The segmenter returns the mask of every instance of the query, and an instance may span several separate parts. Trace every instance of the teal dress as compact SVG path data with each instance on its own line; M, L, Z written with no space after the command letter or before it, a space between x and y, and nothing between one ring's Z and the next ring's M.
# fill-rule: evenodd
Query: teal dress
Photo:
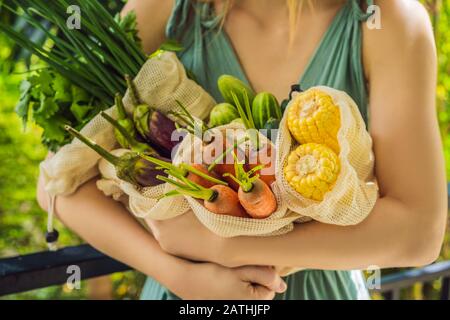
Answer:
M166 29L167 37L181 42L185 49L179 56L185 67L193 72L198 82L218 101L222 100L221 96L216 85L218 77L223 74L230 74L250 83L240 63L237 55L226 33L220 26L221 17L215 14L213 4L186 0L176 0L174 9ZM346 92L351 95L358 105L363 118L367 120L367 93L361 56L361 23L370 16L361 10L360 1L348 0L336 16L320 43L299 82L302 89L306 89L313 86L322 85L329 86ZM361 271L339 271L305 270L289 276L285 279L288 285L288 289L285 293L277 295L276 299L308 300L313 299L363 299L368 297ZM141 294L141 299L154 300L179 299L153 279L148 278ZM373 2L367 1L369 5Z

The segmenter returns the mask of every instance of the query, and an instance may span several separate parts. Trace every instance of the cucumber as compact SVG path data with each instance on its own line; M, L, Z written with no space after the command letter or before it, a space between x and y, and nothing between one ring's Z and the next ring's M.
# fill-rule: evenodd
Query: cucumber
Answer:
M226 102L234 105L234 100L231 93L234 92L242 106L245 106L245 100L244 96L247 95L251 104L255 96L255 92L250 87L240 80L230 75L222 75L218 80L218 87L225 101Z
M280 121L279 119L271 118L265 123L265 124L263 128L264 129L263 132L266 137L272 141L276 138L276 134L274 134L278 131L274 131L272 130L277 130L279 129Z
M280 120L282 116L281 108L277 100L273 94L266 92L262 92L257 95L253 101L252 108L252 113L253 119L256 129L262 129L266 123L272 118Z
M236 107L228 103L222 103L217 105L211 110L210 116L209 127L213 128L219 126L228 124L234 120L239 118L240 117Z

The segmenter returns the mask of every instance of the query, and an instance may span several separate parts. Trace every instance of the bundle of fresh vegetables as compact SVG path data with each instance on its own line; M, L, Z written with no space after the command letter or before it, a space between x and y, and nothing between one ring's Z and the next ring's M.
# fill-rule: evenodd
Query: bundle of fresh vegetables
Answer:
M341 225L350 225L359 223L370 213L378 196L378 188L373 174L374 160L372 149L372 141L356 104L346 93L326 87L315 87L294 95L288 105L281 123L277 143L277 158L276 173L277 183L282 191L282 199L292 211L300 215L326 223Z
M148 59L134 80L126 76L129 88L122 101L120 95L116 95L116 105L93 118L81 131L84 138L83 143L77 139L64 146L50 159L42 163L41 167L48 192L53 195L72 193L82 183L98 174L97 162L103 157L114 169L113 176L107 176L122 186L126 185L127 190L151 193L147 200L148 204L155 205L164 190L160 180L154 178L161 173L154 165L140 158L139 154L145 154L164 160L170 159L174 147L183 134L176 136L178 132L169 112L180 111L179 103L182 103L189 112L201 119L207 116L216 102L200 87L186 76L186 72L174 53L165 51L161 51ZM118 146L122 148L121 156L117 159L108 154ZM122 155L125 149L133 151ZM74 130L68 132L77 135ZM102 146L103 151L97 146Z
M140 49L136 37L134 16L130 15L121 20L113 19L97 1L86 0L41 2L37 4L31 0L16 1L25 19L39 28L38 18L47 17L55 29L43 28L54 45L42 48L5 25L0 25L0 29L44 61L50 68L36 72L24 85L18 111L25 119L30 116L45 129L44 142L58 152L50 159L42 163L41 168L52 208L56 196L72 193L83 183L100 173L102 178L96 184L105 194L123 202L134 215L141 218L168 219L192 210L203 224L218 235L225 237L250 235L265 236L285 233L292 229L293 222L310 218L324 222L345 225L358 223L370 212L377 197L377 187L373 177L373 158L370 139L355 103L344 93L325 87L314 88L295 96L281 106L273 95L267 92L256 93L247 84L229 75L221 76L217 84L225 102L219 104L194 81L173 52L181 49L171 41L147 59ZM70 5L79 5L85 17L82 30L69 30L65 23L66 8Z
M47 40L43 43L42 37L31 38L5 22L0 22L0 31L22 48L28 51L40 60L31 64L30 74L23 82L21 88L21 97L16 109L18 114L25 121L32 120L43 129L42 141L51 151L56 151L71 140L70 136L64 129L65 124L80 129L102 110L114 103L114 96L117 92L124 93L127 88L123 75L129 74L135 77L147 58L140 47L140 42L137 36L135 14L131 13L124 17L112 17L99 1L81 0L69 1L63 0L45 1L23 0L13 0L0 3L1 9L21 19L23 24L40 32ZM71 15L67 13L70 6L77 6L83 14L80 18L82 28L73 30L67 22Z
M234 120L242 118L242 114L238 110L238 106L247 107L246 103L249 103L249 107L243 112L249 122L249 127L260 130L263 129L269 130L278 128L278 124L282 116L281 108L276 98L271 93L263 92L257 94L247 85L240 80L230 75L222 75L218 81L218 87L223 97L226 102L218 105L211 111L210 118L210 126L214 127L228 124Z
M166 206L162 209L166 201L160 197L170 190L170 185L155 178L166 174L158 165L141 157L147 156L169 164L175 144L186 134L177 130L173 115L185 110L197 119L206 119L215 103L211 96L195 83L172 51L177 51L181 49L174 41L167 42L147 60L139 45L136 29L135 18L132 13L122 19L112 17L98 1L78 0L73 1L59 0L37 3L31 0L17 1L13 0L14 6L1 5L7 10L43 32L50 40L44 46L21 34L6 24L0 23L0 29L19 45L23 47L40 59L42 68L32 73L22 86L22 95L17 110L24 120L32 119L44 129L43 142L53 151L58 151L53 157L40 165L51 205L56 196L72 193L83 183L101 172L104 177L98 183L99 188L118 199L122 198L135 215L147 215L153 210L163 218L169 218L172 212L180 212L188 207L187 202L173 201L173 210ZM69 16L66 9L76 5L82 13L82 28L72 29L66 22ZM198 166L180 166L179 171L189 176L204 179ZM56 234L49 222L49 239L55 240ZM68 144L72 135L77 138ZM50 204L50 223L53 213ZM107 109L114 102L116 106Z

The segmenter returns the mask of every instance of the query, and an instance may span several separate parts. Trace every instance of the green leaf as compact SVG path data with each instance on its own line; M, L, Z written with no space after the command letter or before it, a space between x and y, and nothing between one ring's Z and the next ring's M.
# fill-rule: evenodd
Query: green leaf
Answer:
M72 100L71 84L70 83L67 79L63 77L59 74L55 74L54 80L52 85L53 89L55 92L54 100L57 102L71 102Z
M183 46L177 41L173 39L169 39L160 46L159 50L174 52L179 52L183 50L184 50Z
M38 77L38 83L40 86L41 90L44 94L48 96L52 96L54 95L54 91L52 87L53 79L53 77L49 70L41 70Z
M55 115L49 118L39 114L33 116L36 124L40 126L43 130L42 138L48 140L52 140L58 143L63 143L66 138L66 132L63 127L67 124L71 123L59 115Z
M90 102L91 98L87 92L79 87L74 85L71 86L72 102L74 103L86 102L84 103Z
M29 105L31 97L30 94L32 86L30 82L26 80L25 80L21 82L20 87L20 98L15 108L15 111L22 120L23 121L23 125L25 128L28 117Z
M75 102L73 102L70 108L70 109L72 113L75 117L77 121L81 123L85 123L88 119L89 120L88 116L90 112L93 108L92 106L85 105L81 105Z
M59 108L58 104L55 102L53 97L48 97L43 94L42 93L40 102L39 107L38 109L34 111L33 116L33 118L36 118L36 116L42 117L46 119L50 119L53 116L58 112Z

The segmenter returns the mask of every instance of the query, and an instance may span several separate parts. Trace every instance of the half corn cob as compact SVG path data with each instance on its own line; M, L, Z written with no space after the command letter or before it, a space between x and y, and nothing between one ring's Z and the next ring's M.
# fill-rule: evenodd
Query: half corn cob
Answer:
M304 197L318 201L322 201L326 193L332 189L340 171L340 162L335 152L326 146L314 143L309 143L300 146L291 153L288 158L286 167L284 169L284 174L287 181L291 187Z
M340 128L340 112L338 106L334 104L332 97L319 89L313 88L297 95L298 96L294 97L288 110L287 123L289 129L294 138L301 144L312 143L325 144L337 153L339 153L339 145L337 139L337 134Z

